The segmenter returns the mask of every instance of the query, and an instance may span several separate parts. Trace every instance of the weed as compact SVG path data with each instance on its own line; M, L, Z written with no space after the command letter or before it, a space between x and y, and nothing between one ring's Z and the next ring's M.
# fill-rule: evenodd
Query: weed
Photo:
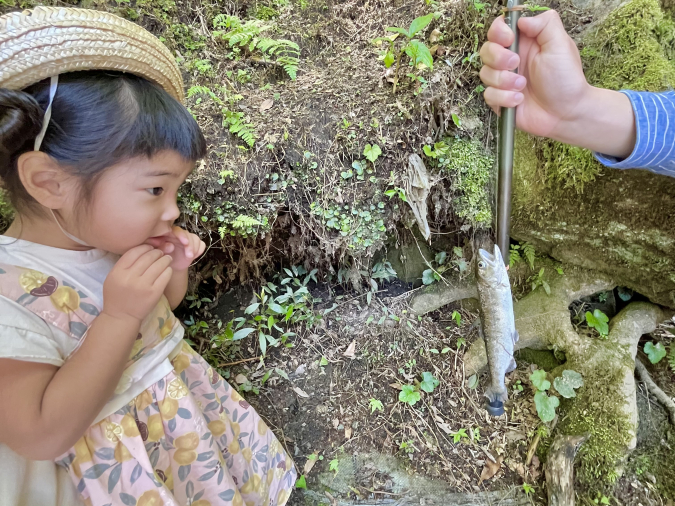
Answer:
M299 64L300 49L296 43L285 39L274 39L261 37L262 33L272 28L272 25L266 25L257 20L250 20L243 23L238 17L222 14L218 14L213 21L213 25L217 30L213 32L213 36L229 43L230 47L237 46L244 48L252 55L258 52L264 59L269 58L283 69L293 81L296 77Z
M329 470L335 472L336 476L338 474L339 470L339 461L336 457L335 459L331 460L329 464Z
M403 385L400 393L399 394L399 401L408 404L413 407L417 402L421 400L421 395L418 388L412 385Z
M456 246L453 250L453 258L449 263L447 260L447 252L442 252L438 253L431 264L430 268L425 270L422 277L423 284L428 285L440 280L443 273L449 270L455 270L464 275L468 270L468 263L464 257L462 248ZM455 311L452 316L453 320L459 317L459 322L461 322L461 315Z
M523 483L522 487L524 492L528 496L532 493L534 492L535 488L527 483Z
M415 36L427 27L436 16L434 13L414 19L408 29L397 27L388 27L387 31L405 36L405 41L397 49L395 43L396 37L382 37L374 40L373 43L384 42L389 44L389 48L383 55L383 62L388 69L396 62L393 80L394 80L393 93L395 94L398 83L398 77L402 58L404 54L408 56L410 65L416 70L421 63L425 68L433 69L433 58L429 49L424 42L416 39Z
M544 278L545 268L542 267L537 274L530 276L526 281L531 284L532 292L541 285L543 287L547 295L550 295L551 293L550 287L548 283Z
M469 436L464 428L461 428L457 431L452 431L448 434L453 437L453 442L455 443L459 443L463 439L469 439Z
M525 259L532 270L534 270L534 263L536 258L536 254L534 246L527 242L518 245L514 244L510 245L509 259L509 264L511 268L516 264Z
M376 144L371 145L367 143L364 149L363 154L367 160L371 161L373 164L382 153L381 148Z
M653 365L661 361L667 354L665 346L660 341L655 344L652 342L647 342L644 346L644 353L648 356L649 360Z
M379 411L383 411L383 404L380 400L373 398L372 397L369 401L370 408L371 410L371 414L375 412L376 410Z
M547 375L544 370L538 369L533 372L530 376L531 381L536 390L534 398L536 410L541 420L545 423L552 421L555 417L555 411L561 402L556 395L549 396L547 393L551 387L551 382L547 380ZM564 370L561 376L555 378L553 385L558 393L565 398L572 398L576 396L575 390L583 386L583 379L581 375L575 371L571 370Z
M608 333L609 329L608 324L609 319L607 315L599 309L595 309L593 313L587 311L585 314L585 318L588 325L592 328L596 329L600 334L601 338L605 339L608 337Z
M440 383L430 372L422 372L422 380L420 384L420 388L424 391L431 394Z

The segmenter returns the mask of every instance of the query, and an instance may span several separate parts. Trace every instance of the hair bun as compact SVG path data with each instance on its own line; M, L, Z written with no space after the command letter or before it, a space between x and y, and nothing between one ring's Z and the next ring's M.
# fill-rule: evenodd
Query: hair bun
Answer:
M0 172L7 168L7 164L11 155L22 148L27 142L35 139L41 130L44 112L34 97L26 92L0 88L0 162L4 167L0 166Z

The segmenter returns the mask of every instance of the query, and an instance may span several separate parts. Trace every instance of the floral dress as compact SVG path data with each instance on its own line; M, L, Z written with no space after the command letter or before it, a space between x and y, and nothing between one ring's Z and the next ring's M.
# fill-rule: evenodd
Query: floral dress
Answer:
M171 311L167 301L163 296L156 308L143 323L124 372L113 397L93 424L68 452L58 458L56 463L67 469L86 505L167 506L282 506L287 502L297 475L293 462L267 425L246 401L182 339L183 329ZM47 323L65 332L72 340L67 355L74 353L86 336L87 330L100 310L81 288L34 270L0 264L0 294L34 313Z

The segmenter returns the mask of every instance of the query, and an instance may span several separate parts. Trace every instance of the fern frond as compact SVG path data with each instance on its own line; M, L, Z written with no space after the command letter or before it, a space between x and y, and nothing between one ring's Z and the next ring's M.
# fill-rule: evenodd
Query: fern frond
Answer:
M216 102L217 104L222 105L222 100L209 88L205 86L193 86L188 89L187 98L190 98L195 95L206 95Z
M229 126L229 131L234 134L240 137L249 147L253 147L255 140L255 136L254 125L243 121L244 114L241 112L235 112L227 110L224 110L223 126Z

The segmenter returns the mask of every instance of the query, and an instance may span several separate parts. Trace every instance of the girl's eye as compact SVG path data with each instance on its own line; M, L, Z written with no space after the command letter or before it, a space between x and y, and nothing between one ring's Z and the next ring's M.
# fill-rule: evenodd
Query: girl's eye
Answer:
M154 196L158 196L162 194L164 190L160 187L155 187L153 188L146 189L150 194Z

